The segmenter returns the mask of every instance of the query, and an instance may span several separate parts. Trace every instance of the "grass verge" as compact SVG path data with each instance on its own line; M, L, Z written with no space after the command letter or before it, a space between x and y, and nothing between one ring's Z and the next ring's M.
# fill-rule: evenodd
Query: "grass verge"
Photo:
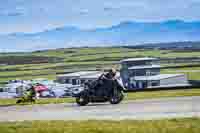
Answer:
M75 99L73 98L44 98L36 100L36 103L34 104L50 104L65 103L71 103L75 102ZM7 106L16 105L16 103L17 99L0 99L0 106ZM20 105L29 105L32 103L26 103L24 104L17 104Z
M199 127L200 119L198 118L185 118L181 119L172 119L158 120L138 121L134 120L114 121L93 121L95 120L87 121L36 121L14 122L0 123L0 131L3 133L199 133L200 131L200 125Z
M125 100L130 100L145 99L160 98L175 97L179 97L194 96L200 96L200 89L196 89L198 88L194 89L190 89L176 90L169 90L157 91L141 92L131 93L127 93L126 96Z
M175 97L192 96L200 96L200 89L187 89L183 90L170 90L158 91L144 92L140 92L126 93L125 95L125 99L123 100L129 100L146 99L158 98ZM54 103L52 104L61 103L71 103L75 102L75 98L43 98L45 99L40 99L36 101L36 104L47 104ZM3 106L16 105L16 99L0 99L0 106ZM23 103L22 105L24 105Z

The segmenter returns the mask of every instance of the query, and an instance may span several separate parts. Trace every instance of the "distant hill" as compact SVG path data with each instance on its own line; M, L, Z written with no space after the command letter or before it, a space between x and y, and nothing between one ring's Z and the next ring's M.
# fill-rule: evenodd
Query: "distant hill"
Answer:
M134 48L139 49L137 48L148 49L164 49L179 50L200 50L200 41L193 42L191 41L186 41L184 42L176 42L160 43L149 43L140 45L132 46L125 46L123 47L130 48Z
M101 28L89 30L84 30L74 27L62 27L51 30L49 30L42 32L30 34L22 33L17 33L6 35L0 35L0 50L2 49L12 51L25 51L45 49L50 49L67 47L100 46L109 46L128 45L132 45L148 43L172 42L195 41L200 41L200 21L194 22L186 22L178 20L170 20L172 21L158 22L123 22L117 25L106 28Z

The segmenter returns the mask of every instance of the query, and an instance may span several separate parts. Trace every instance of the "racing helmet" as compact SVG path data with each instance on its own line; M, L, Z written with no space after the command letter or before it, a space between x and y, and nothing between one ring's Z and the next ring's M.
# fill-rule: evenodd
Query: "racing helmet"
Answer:
M115 71L117 70L113 68L109 70L109 73L114 77L115 76L117 71Z

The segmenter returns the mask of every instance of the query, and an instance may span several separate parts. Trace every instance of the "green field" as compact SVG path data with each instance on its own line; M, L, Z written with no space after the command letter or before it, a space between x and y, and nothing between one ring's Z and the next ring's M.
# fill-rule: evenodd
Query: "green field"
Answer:
M141 121L134 120L112 121L96 121L92 120L88 121L38 121L12 122L0 123L0 129L1 133L199 133L200 131L200 125L199 127L200 119L198 118L184 118L180 119L175 119L155 120Z
M75 101L75 99L73 98L41 98L43 99L38 99L35 104L50 104L65 103L74 103ZM17 99L0 99L0 106L8 106L17 105L16 103ZM25 103L23 104L17 104L20 105L29 105L32 103Z
M4 84L6 81L14 79L27 79L44 78L51 79L51 80L55 79L57 74L70 72L84 70L102 70L107 69L111 67L120 68L119 61L124 58L145 57L171 58L195 57L200 57L200 52L193 52L189 51L189 52L185 51L179 52L168 50L151 50L135 49L115 47L107 47L105 48L78 48L60 49L54 50L38 51L30 53L0 53L0 60L4 61L6 60L3 58L10 59L11 64L14 57L16 64L12 65L8 65L0 66L0 84ZM184 72L189 75L189 79L200 79L199 75L200 72L194 73ZM162 72L171 73L176 73L177 68L169 71L165 70ZM195 67L195 69L200 70L200 67ZM35 57L32 59L31 61L31 57ZM174 66L175 64L169 64ZM162 64L165 65L170 65L168 64ZM179 63L175 65L180 65ZM183 65L185 64L180 64ZM194 68L189 68L192 69Z
M184 89L182 90L167 90L159 91L143 92L139 92L125 93L125 97L124 101L131 100L149 99L158 98L175 97L192 96L200 96L200 89L188 89L184 90ZM50 98L48 99L40 99L36 101L36 104L45 104L54 103L52 104L59 103L73 103L75 102L75 98ZM12 105L16 105L16 99L0 99L0 106L5 105L7 106ZM24 105L23 103L22 105Z
M186 74L189 80L200 80L200 67L189 67L187 68L180 68L166 69L162 70L161 73L166 74L172 74L176 73L177 74L181 73L182 74Z

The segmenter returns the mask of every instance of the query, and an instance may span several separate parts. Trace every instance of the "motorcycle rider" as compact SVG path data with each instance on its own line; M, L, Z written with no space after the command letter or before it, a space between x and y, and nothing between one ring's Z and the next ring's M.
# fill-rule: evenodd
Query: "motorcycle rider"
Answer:
M115 80L116 79L116 75L117 71L113 68L109 70L108 73L105 74L104 72L99 78L101 79L105 79L108 80L106 79L111 80Z
M30 85L30 88L26 91L28 91L27 97L30 99L34 99L36 97L36 93L35 89L33 85Z
M108 91L108 89L113 88L112 86L116 86L117 84L117 80L116 75L117 71L113 68L111 69L106 73L104 73L100 76L98 82L99 80L99 84L101 84L101 88L103 89L101 89L103 94L106 95Z
M99 76L98 80L93 81L92 84L90 82L86 82L85 85L91 87L89 88L94 88L99 85L100 86L102 87L100 88L113 88L110 86L115 85L116 79L117 79L116 76L116 70L113 68L111 69L106 73L104 73L100 76Z
M31 102L35 102L36 91L35 90L33 85L30 85L30 88L28 89L24 92L22 97L16 101L17 105L19 103L29 102L33 103Z

